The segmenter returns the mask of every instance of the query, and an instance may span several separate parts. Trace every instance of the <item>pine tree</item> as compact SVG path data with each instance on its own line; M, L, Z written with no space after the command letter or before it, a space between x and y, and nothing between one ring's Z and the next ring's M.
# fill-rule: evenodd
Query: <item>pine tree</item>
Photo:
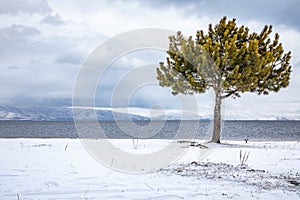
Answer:
M271 42L270 35L272 31L272 26L266 25L260 33L249 33L249 28L244 26L237 27L236 23L236 19L228 20L224 16L217 25L213 26L209 23L207 35L202 30L197 31L195 40L191 35L188 39L184 38L181 32L169 37L170 43L167 53L168 55L166 64L162 62L157 70L157 76L160 86L166 87L170 87L174 95L180 94L190 95L197 93L204 93L211 87L215 93L214 124L212 142L220 143L221 127L221 108L222 100L229 97L235 98L246 92L252 92L261 95L266 95L273 91L277 92L282 88L286 88L289 84L291 69L290 61L291 57L291 52L285 53L281 43L279 43L279 35L277 32L274 38Z

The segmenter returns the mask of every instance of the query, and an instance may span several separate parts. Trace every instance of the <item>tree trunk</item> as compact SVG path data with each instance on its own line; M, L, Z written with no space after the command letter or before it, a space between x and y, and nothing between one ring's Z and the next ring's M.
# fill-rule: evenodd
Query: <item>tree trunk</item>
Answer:
M215 99L214 116L214 123L213 134L211 142L218 143L220 143L221 127L221 102L222 104L221 92L216 91L215 94Z

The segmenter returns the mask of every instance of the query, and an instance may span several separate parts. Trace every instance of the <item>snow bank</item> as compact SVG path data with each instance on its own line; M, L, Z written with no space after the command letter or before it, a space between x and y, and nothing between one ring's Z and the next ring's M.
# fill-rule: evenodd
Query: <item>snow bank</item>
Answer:
M300 146L299 142L255 142L225 141L225 144L217 145L196 141L208 147L207 149L196 147L198 145L191 146L189 142L181 143L181 148L187 148L186 154L180 159L168 167L151 173L137 175L118 172L104 166L94 160L83 147L79 139L0 139L0 199L6 200L43 199L144 199L239 199L298 199L300 195L300 186L296 184L300 182ZM111 142L120 148L133 153L149 153L149 147L160 148L173 141L163 140L139 140L138 143L133 144L132 140L115 140ZM246 164L241 166L240 155L242 149L242 157L245 152L250 152Z

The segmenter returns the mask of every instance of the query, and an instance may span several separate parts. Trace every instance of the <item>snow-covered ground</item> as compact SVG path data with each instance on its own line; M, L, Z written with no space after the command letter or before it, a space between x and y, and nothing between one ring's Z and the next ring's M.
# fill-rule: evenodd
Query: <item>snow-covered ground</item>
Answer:
M160 170L143 174L132 174L119 172L105 167L95 160L86 150L79 139L0 139L0 200L21 200L30 199L35 200L40 199L44 200L57 199L147 199L291 199L295 200L300 198L300 143L296 142L259 142L223 141L225 144L218 145L198 141L191 146L190 142L179 142L178 148L187 148L185 155L169 166ZM113 144L133 153L146 152L148 147L159 145L163 146L174 141L164 140L139 140L134 146L131 140L113 140ZM248 160L241 166L241 160L249 152ZM197 142L206 146L197 146ZM203 152L207 153L203 157Z

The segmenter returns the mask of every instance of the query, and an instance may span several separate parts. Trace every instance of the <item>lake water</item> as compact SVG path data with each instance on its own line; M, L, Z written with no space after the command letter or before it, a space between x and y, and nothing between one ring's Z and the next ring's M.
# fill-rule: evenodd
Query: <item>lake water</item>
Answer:
M120 139L137 137L140 138L165 139L170 139L174 138L176 134L180 135L179 138L186 139L190 138L189 133L194 134L196 139L210 139L212 124L208 121L166 121L166 123L158 121L149 122L141 121L133 123L124 121L116 123L108 121L99 122L99 127L94 127L91 122L83 122L78 124L77 128L84 131L79 134L82 137L95 138L104 137L102 136L97 136L97 131L100 130L104 133L107 138L113 138ZM247 138L251 141L300 141L300 121L223 121L222 135L222 139L241 140ZM79 138L75 125L73 121L0 121L0 138ZM131 133L138 133L138 136L133 134Z

